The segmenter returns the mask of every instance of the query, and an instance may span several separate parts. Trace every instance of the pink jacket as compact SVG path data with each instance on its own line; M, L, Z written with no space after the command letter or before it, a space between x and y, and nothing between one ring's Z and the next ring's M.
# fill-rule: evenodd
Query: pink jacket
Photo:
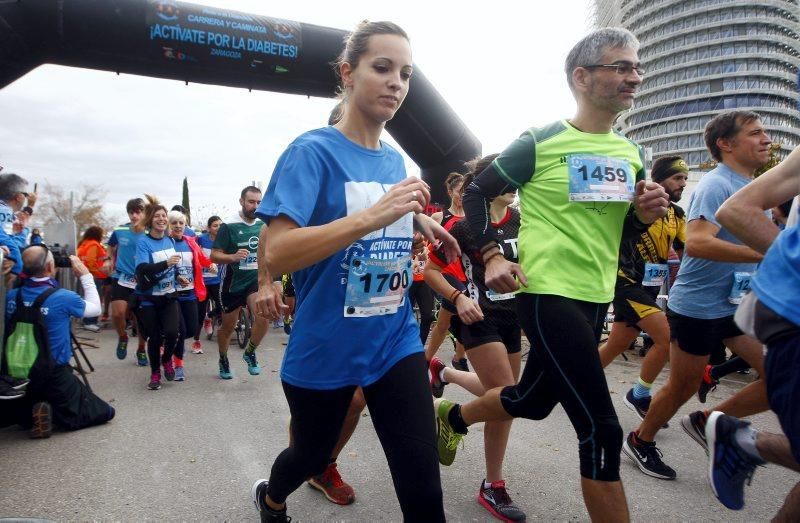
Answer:
M210 267L212 265L212 261L205 255L200 247L196 242L195 238L184 235L183 240L187 242L193 254L193 260L195 260L193 264L194 280L194 288L198 301L203 302L207 297L207 290L202 275L202 269Z

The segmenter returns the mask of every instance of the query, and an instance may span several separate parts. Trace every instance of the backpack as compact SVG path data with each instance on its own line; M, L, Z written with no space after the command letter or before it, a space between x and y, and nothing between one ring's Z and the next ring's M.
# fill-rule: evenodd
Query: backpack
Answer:
M47 331L41 308L47 298L58 290L54 288L47 289L38 296L29 307L24 304L22 298L22 287L16 295L16 309L6 329L5 344L3 354L3 372L15 378L23 379L28 378L32 381L47 378L54 366L51 356Z

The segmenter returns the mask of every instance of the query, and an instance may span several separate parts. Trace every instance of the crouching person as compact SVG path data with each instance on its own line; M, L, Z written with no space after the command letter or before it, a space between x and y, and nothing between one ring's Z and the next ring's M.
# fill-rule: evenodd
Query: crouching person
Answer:
M84 264L75 256L70 256L73 270L83 286L85 298L69 290L59 289L54 277L56 269L52 253L43 244L25 248L22 254L24 279L22 285L8 292L6 298L6 341L3 353L3 371L16 378L30 378L25 398L3 403L0 419L31 428L31 438L45 438L51 435L53 424L70 431L107 422L114 417L115 409L91 392L73 373L69 364L72 354L70 317L83 318L99 316L101 311L100 299L91 274Z

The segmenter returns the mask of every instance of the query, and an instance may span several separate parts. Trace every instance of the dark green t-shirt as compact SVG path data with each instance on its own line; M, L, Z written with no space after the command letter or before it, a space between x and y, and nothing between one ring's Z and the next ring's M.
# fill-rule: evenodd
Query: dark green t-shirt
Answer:
M251 285L257 285L258 266L257 261L257 253L260 232L263 222L258 218L252 224L245 223L239 214L221 225L212 248L221 250L227 254L234 254L240 249L246 249L249 253L247 258L224 266L221 277L224 292L234 294L240 294L245 292Z

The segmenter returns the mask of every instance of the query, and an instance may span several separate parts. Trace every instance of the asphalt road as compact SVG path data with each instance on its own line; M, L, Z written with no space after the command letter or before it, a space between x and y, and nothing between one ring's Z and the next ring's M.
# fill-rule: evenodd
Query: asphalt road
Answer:
M205 355L186 354L187 381L166 383L159 392L146 390L149 370L137 367L131 357L121 362L114 355L115 337L107 330L91 337L99 338L100 349L85 349L97 370L90 378L94 390L118 409L116 418L108 424L71 433L57 432L48 440L29 440L26 432L17 428L0 429L0 460L3 480L0 489L0 517L29 517L55 520L150 521L258 521L258 516L248 496L253 480L268 476L272 460L287 444L288 409L280 385L278 370L287 337L281 330L271 331L260 347L261 376L248 376L239 348L230 348L234 380L222 381L217 376L216 344L204 341ZM774 465L757 471L752 486L746 489L746 508L738 513L725 509L713 496L705 480L706 456L702 449L681 430L677 418L657 438L666 462L678 471L678 480L670 482L646 477L623 455L622 476L634 521L766 521L773 516L798 476ZM513 426L504 468L509 492L531 520L588 520L580 493L576 437L562 409L558 408L542 422L519 420ZM297 521L398 521L402 520L384 457L367 413L339 460L339 470L357 492L357 502L344 508L330 503L319 493L304 485L289 498L289 514ZM493 520L474 499L483 476L482 426L472 427L452 467L441 467L446 511L449 521L489 521ZM622 405L622 397L638 376L637 356L630 352L631 362L617 361L607 371L608 381L624 430L630 431L637 425L636 415ZM736 375L708 396L711 405L736 391L747 377ZM778 432L777 418L768 413L753 417L756 426ZM470 399L470 394L450 384L444 396L461 401ZM693 399L679 414L700 408ZM452 352L447 341L442 353L449 358Z

